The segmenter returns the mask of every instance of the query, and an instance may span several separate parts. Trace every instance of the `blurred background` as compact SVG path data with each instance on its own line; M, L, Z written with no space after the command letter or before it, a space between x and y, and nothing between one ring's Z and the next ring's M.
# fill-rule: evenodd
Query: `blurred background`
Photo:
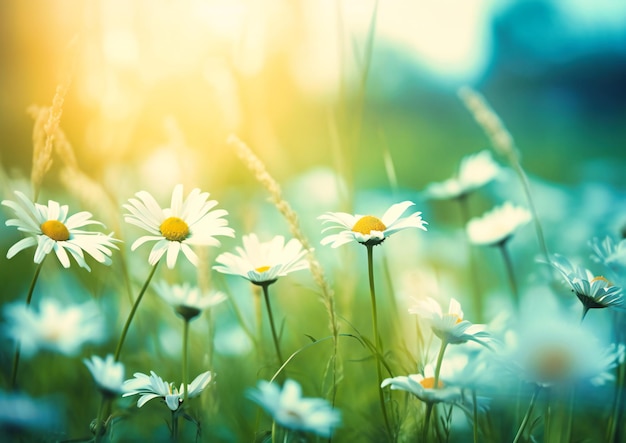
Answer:
M626 4L619 0L541 0L509 1L473 0L418 1L390 0L378 3L365 0L282 0L84 1L60 0L45 2L28 0L3 2L0 6L1 70L0 125L2 162L9 171L27 174L30 168L32 121L25 111L30 104L50 105L57 84L71 74L72 79L61 122L84 170L100 181L111 165L166 161L178 149L178 161L200 160L217 184L236 173L232 155L222 149L226 136L234 131L254 148L281 179L316 165L342 166L355 186L387 185L381 152L390 151L400 185L416 189L454 173L452 165L441 163L441 155L454 159L486 147L487 140L457 98L457 87L468 84L483 92L511 131L523 154L523 163L531 175L573 183L588 177L619 184L624 166L623 150L626 137Z

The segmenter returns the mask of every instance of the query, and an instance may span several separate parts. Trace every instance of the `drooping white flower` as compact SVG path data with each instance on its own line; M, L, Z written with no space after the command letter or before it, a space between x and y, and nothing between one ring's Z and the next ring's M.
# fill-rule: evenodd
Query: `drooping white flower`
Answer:
M254 233L243 236L243 248L236 247L237 254L226 252L219 255L216 259L217 265L213 267L216 271L226 274L239 275L256 284L268 284L292 272L304 269L308 269L309 265L305 257L307 251L302 248L302 244L296 239L291 239L285 245L285 238L281 236L276 236L268 242L261 242Z
M460 344L469 341L474 341L485 345L491 338L490 334L484 330L484 325L477 325L463 319L463 313L460 303L453 298L450 300L448 312L444 313L438 302L432 298L418 299L409 309L409 313L416 314L430 322L432 330L441 340L449 344Z
M43 349L68 355L75 355L86 342L99 343L104 337L104 319L96 304L91 301L81 304L64 307L56 299L45 299L40 302L38 311L21 303L13 303L4 307L4 314L6 321L4 328L6 334L20 343L21 353L28 357Z
M458 198L467 195L475 190L491 181L496 177L500 170L499 166L493 159L490 151L484 150L480 152L463 158L460 164L458 175L438 183L432 183L425 189L428 196L434 199L449 199Z
M325 437L330 437L335 429L341 422L340 412L332 407L324 398L308 398L302 397L301 387L295 380L287 379L284 384L282 390L275 384L263 380L259 381L257 388L248 390L247 395L250 399L261 406L280 425L288 429L310 432Z
M435 382L435 376L433 366L429 364L424 367L424 374L412 374L405 376L398 376L391 378L387 378L381 383L381 388L388 386L393 390L402 390L411 393L421 400L428 403L437 403L441 402L448 403L453 403L462 399L462 393L460 387L449 387L439 378L437 387L434 386Z
M410 228L417 228L426 231L426 223L421 216L421 212L416 212L406 217L401 216L409 207L415 204L410 201L405 201L391 206L380 219L371 215L350 214L341 212L329 212L317 218L324 224L328 223L332 224L321 231L325 232L332 230L340 230L334 234L328 235L321 240L322 245L330 244L334 248L353 241L369 246L377 245L396 232Z
M124 397L135 395L141 395L136 405L140 408L149 401L155 398L162 398L171 411L176 411L183 402L183 398L184 394L183 390L184 386L181 384L180 389L176 388L173 383L166 382L153 371L151 371L149 376L142 373L135 373L133 379L126 380L123 384ZM199 396L212 380L212 374L209 370L197 376L188 386L187 398L193 398Z
M113 395L122 392L122 385L124 381L124 364L115 360L113 354L108 354L105 359L95 355L90 358L92 359L84 359L83 361L91 373L98 388L106 395Z
M177 314L186 319L190 320L201 314L204 310L214 306L226 300L226 295L219 291L212 291L208 293L203 293L199 287L193 286L186 282L182 284L169 284L164 281L159 281L154 287L160 297L174 308Z
M495 246L507 241L515 232L519 228L530 221L532 218L531 213L523 207L515 206L510 202L506 202L502 205L494 208L482 216L471 219L467 224L466 229L469 241L474 244L481 245Z
M118 249L114 242L118 241L110 235L106 235L100 232L88 231L80 228L90 225L103 225L99 222L91 219L92 214L84 211L69 215L69 205L60 205L57 201L49 200L47 205L34 203L19 191L14 191L19 201L3 200L1 204L13 210L17 218L7 220L5 224L9 226L16 226L18 230L24 232L27 236L16 243L7 251L7 258L11 258L21 251L35 245L34 263L41 263L47 254L53 251L64 268L70 268L70 254L78 265L90 271L89 267L85 260L84 253L89 255L99 262L109 266L111 262L112 249Z
M560 273L581 302L585 310L596 308L605 308L607 307L625 310L623 292L622 288L611 284L607 279L602 276L595 276L590 270L580 266L575 266L566 258L558 254L554 254L551 259L551 263Z
M167 266L171 269L175 266L179 252L183 253L191 263L197 266L198 258L190 246L219 246L220 242L215 237L220 235L234 237L234 230L227 226L226 218L222 218L228 213L224 209L212 210L218 203L214 200L208 200L210 193L202 192L195 187L183 201L183 185L177 185L173 190L170 207L162 209L151 194L145 191L141 191L135 194L137 198L130 198L129 203L122 206L130 213L125 215L125 221L146 230L151 234L138 238L131 246L132 251L143 244L152 241L156 242L149 255L149 264L154 265L166 254Z

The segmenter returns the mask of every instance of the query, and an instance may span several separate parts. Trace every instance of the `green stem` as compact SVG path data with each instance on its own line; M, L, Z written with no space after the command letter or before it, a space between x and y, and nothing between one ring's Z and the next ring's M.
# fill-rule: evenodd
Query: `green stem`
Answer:
M514 157L511 161L517 174L518 174L520 181L524 190L529 208L533 216L533 218L536 234L540 249L547 263L550 263L550 259L541 224L539 220L530 189L528 179L518 159Z
M443 358L448 342L444 340L442 340L436 363L434 378L433 389L438 389L440 373ZM423 441L426 442L428 434L430 418L434 404L433 402L428 402L427 407L424 424L423 431Z
M482 323L483 309L483 304L478 277L478 273L477 264L473 253L472 244L468 241L467 233L465 235L469 265L470 278L472 286L472 293L474 304L474 315L477 323ZM457 198L461 211L463 227L466 226L470 219L470 215L467 194L463 194Z
M183 351L182 360L182 372L183 394L183 405L185 405L188 397L188 376L187 378L188 370L188 346L189 324L189 320L184 319L183 333L183 344L182 353Z
M530 401L528 409L517 432L513 441L513 443L517 443L521 437L526 426L531 416L538 394L541 390L541 386L537 385L534 391Z
M520 306L520 299L517 285L515 277L514 270L511 258L506 247L507 238L498 244L499 249L500 249L505 266L510 287L514 305L517 311L519 312Z
M171 412L172 419L171 434L170 438L172 443L177 443L178 439L178 410Z
M106 419L105 418L108 414L110 406L111 399L107 395L103 394L101 403L99 408L94 432L95 434L95 442L98 443L106 431L106 429L103 429L105 424Z
M387 431L390 437L393 435L386 408L384 393L380 387L382 383L382 371L379 356L382 356L382 342L380 338L378 330L377 313L373 264L373 246L369 245L366 245L367 251L368 273L372 312L372 320L374 340L374 344L378 385L378 393L384 420Z
M283 360L280 349L278 337L276 330L273 316L269 296L269 292L268 290L269 284L261 284L263 291L263 293L268 313L272 335L277 356L279 362L279 366L283 365Z
M132 307L123 329L118 343L116 349L114 356L115 361L118 361L120 356L123 345L131 323L139 305L148 287L151 280L154 275L157 268L159 262L157 262L152 268L136 300Z
M478 443L479 429L478 416L477 395L476 390L474 387L472 390L472 394L473 410L472 408L473 416L473 441L474 443Z
M21 350L19 339L18 339L14 356L12 368L11 384L11 388L15 390L17 386L17 372L18 372ZM26 303L27 308L30 306L34 292L35 287L45 259L45 257L37 266L27 294Z

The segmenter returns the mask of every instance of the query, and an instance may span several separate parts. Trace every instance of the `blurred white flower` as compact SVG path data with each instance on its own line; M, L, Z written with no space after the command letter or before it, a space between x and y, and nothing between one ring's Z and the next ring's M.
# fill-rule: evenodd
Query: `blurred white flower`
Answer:
M145 191L141 191L135 194L137 199L133 198L129 199L129 203L122 206L130 213L124 216L125 221L146 230L151 234L139 238L130 246L133 251L144 243L151 241L156 241L149 255L149 263L154 266L166 253L167 266L171 269L175 266L180 250L195 267L199 259L190 246L219 246L220 242L214 237L220 235L234 237L234 230L227 226L227 221L223 218L227 213L226 209L211 210L218 202L214 200L208 200L210 193L202 192L195 187L183 201L183 186L179 184L173 189L170 208L162 209L151 194Z
M218 291L214 291L204 294L198 286L192 286L188 283L170 285L164 281L160 281L154 285L154 288L162 299L172 306L178 314L186 320L190 320L200 315L202 311L218 304L226 300L226 295Z
M302 248L302 244L296 239L292 239L285 244L285 238L279 235L267 242L260 242L255 233L243 236L243 248L239 247L235 248L238 255L228 252L220 254L215 261L220 264L212 267L217 271L226 274L240 275L255 284L271 284L279 278L292 272L309 268L308 262L304 257L307 251Z
M302 398L300 385L295 380L287 379L284 384L282 390L275 384L263 380L259 381L257 388L248 390L247 395L250 399L261 406L280 425L288 429L311 432L324 437L330 437L334 429L340 425L341 421L340 412L332 407L324 398Z
M126 392L121 396L125 397L140 394L140 397L136 405L140 408L149 401L155 398L162 398L171 411L176 411L183 402L183 385L178 389L171 383L166 382L153 371L151 371L149 376L142 373L135 373L133 379L126 380L123 384L123 390ZM199 396L212 380L212 374L209 370L197 376L188 386L188 398L193 398Z
M595 238L589 243L592 249L593 253L591 257L594 261L603 265L610 269L614 274L623 274L626 269L626 239L623 239L616 243L611 237L607 236L602 240Z
M558 270L572 290L576 295L583 305L584 313L593 308L611 308L624 309L624 300L622 288L611 284L607 279L602 276L596 276L589 270L583 267L574 265L566 258L558 254L554 254L551 259L551 264Z
M1 204L12 209L18 218L6 220L6 226L16 226L19 231L25 232L27 236L12 246L7 253L7 258L11 258L21 251L35 245L34 263L40 263L53 249L62 266L69 269L70 263L68 252L74 258L78 265L90 271L89 267L85 260L84 253L90 255L97 261L106 265L111 263L112 248L117 249L114 238L110 235L106 235L100 232L87 231L80 228L90 225L103 225L99 222L91 219L92 214L84 211L68 216L68 205L61 205L55 201L49 200L47 206L31 202L22 192L14 191L20 201L3 200Z
M429 364L424 367L424 374L411 374L407 376L398 376L382 380L381 388L388 386L393 390L402 390L411 393L421 400L428 403L437 403L441 402L448 403L453 403L462 400L462 393L460 387L447 387L441 379L438 380L437 387L433 386L435 382L433 366Z
M480 217L472 218L467 224L466 229L469 240L472 244L494 246L506 242L514 233L518 228L529 222L532 218L531 213L526 209L522 207L516 207L510 202L506 202L502 205L494 208Z
M418 315L429 322L434 333L443 341L449 344L460 344L470 341L474 341L484 345L491 339L490 334L484 330L484 325L477 325L463 319L463 312L460 304L456 299L452 298L449 304L448 312L444 314L438 302L432 298L427 298L418 300L408 309L409 313Z
M596 337L577 323L543 317L525 323L525 327L516 334L510 336L501 353L504 364L512 368L522 379L543 386L549 386L555 384L569 384L587 380L597 386L613 379L613 375L609 372L623 359L624 351L623 345L606 346L601 344Z
M20 428L21 429L36 430L58 430L63 428L63 423L58 402L46 399L34 399L23 393L17 392L0 392L0 430Z
M94 302L89 301L82 304L63 307L56 299L43 299L40 304L38 312L22 303L15 303L8 305L3 309L6 320L4 327L6 334L20 343L21 354L28 357L43 349L68 355L76 355L86 342L98 343L104 339L105 324L103 316Z
M122 384L124 381L124 366L122 363L115 360L112 354L108 354L105 359L95 355L90 358L92 359L84 359L83 361L92 375L97 386L104 394L110 396L122 392Z
M385 212L381 219L371 215L353 215L341 212L330 212L318 217L324 224L333 223L321 231L325 232L339 228L340 232L328 235L321 240L322 245L330 244L334 248L353 241L369 246L377 245L396 232L410 228L418 228L426 231L426 223L421 217L421 212L416 212L406 217L401 217L404 212L415 204L409 200L393 205Z
M448 179L442 182L433 183L429 184L426 190L427 195L434 199L450 199L462 197L493 180L500 171L500 167L493 159L490 151L484 150L478 153L464 157L461 161L457 176Z

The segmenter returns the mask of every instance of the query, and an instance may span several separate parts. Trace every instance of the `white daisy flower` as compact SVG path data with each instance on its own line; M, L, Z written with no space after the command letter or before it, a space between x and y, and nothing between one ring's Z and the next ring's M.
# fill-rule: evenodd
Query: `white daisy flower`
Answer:
M467 224L466 229L469 240L472 244L494 246L499 245L507 241L514 233L518 228L529 222L532 218L531 213L526 209L522 207L516 207L511 202L507 202L502 205L494 208L482 216L471 219Z
M202 311L218 304L226 300L226 296L223 292L215 291L208 293L203 293L198 286L192 286L188 283L178 284L171 285L163 281L157 283L154 287L160 297L173 307L177 313L186 320L190 320L200 315Z
M500 171L500 167L493 159L490 151L484 150L480 152L463 158L460 164L458 175L442 182L430 184L426 189L426 193L433 199L450 199L463 197L494 179Z
M285 428L292 430L310 432L325 437L330 437L334 429L340 425L341 421L340 412L332 407L324 398L306 398L302 397L301 387L295 380L287 379L284 384L282 390L275 384L263 380L259 381L257 388L248 390L247 395L250 399L261 406L265 411L271 415L274 421Z
M623 361L624 351L623 345L604 346L591 334L577 323L543 318L539 321L534 321L508 340L501 356L505 364L527 381L544 386L559 384L569 384L587 380L597 386L613 379L612 370L619 362Z
M15 303L5 306L4 311L6 322L4 328L6 334L20 343L21 354L28 357L43 349L72 356L78 353L83 344L88 342L99 343L104 337L104 319L96 304L91 301L78 305L63 307L56 299L45 299L40 302L38 312L21 303Z
M140 397L136 405L140 408L149 401L155 398L162 398L171 411L176 411L183 402L183 391L184 387L182 383L179 390L171 383L166 382L153 371L151 371L149 376L142 373L135 373L133 379L126 380L123 384L123 390L126 392L121 396L126 397L139 394ZM197 376L187 387L188 392L186 397L191 398L199 396L212 380L212 374L209 370Z
M227 221L223 218L228 212L222 209L210 211L218 202L214 200L208 200L210 193L202 192L195 187L183 201L183 186L179 184L173 190L170 207L162 209L151 194L145 191L141 191L135 194L137 199L133 198L129 199L129 203L122 206L130 213L124 216L125 221L146 230L151 234L139 238L131 245L131 250L135 250L144 243L151 241L156 242L149 255L149 264L154 265L167 253L167 267L173 269L181 250L191 263L197 266L198 258L191 246L201 245L208 246L219 246L220 242L214 237L220 235L234 237L234 230L227 226Z
M437 403L441 402L448 403L453 403L462 400L462 392L459 387L447 387L441 379L438 380L437 387L434 386L435 380L433 366L429 364L424 367L424 374L411 374L407 376L398 376L391 378L387 378L381 383L381 388L388 386L393 390L402 390L411 393L421 400L428 403Z
M626 239L623 239L616 243L612 238L607 236L602 240L594 238L590 243L593 253L592 258L595 262L599 263L609 268L613 272L620 275L626 268Z
M69 252L79 266L91 271L85 260L84 253L89 255L99 262L109 266L111 262L112 248L118 249L114 242L119 241L100 232L87 231L80 228L90 225L104 225L99 222L91 219L92 214L84 211L68 216L68 205L61 205L55 201L49 200L47 206L31 202L22 192L14 191L19 201L3 200L1 204L12 209L18 218L6 220L6 226L16 226L18 230L26 233L27 237L19 241L10 248L6 254L9 260L19 252L30 247L35 246L34 262L39 264L53 249L62 266L66 268L70 268Z
M322 239L321 244L325 245L330 244L334 248L353 241L369 246L377 245L396 232L409 228L418 228L426 231L426 223L421 217L421 212L416 212L406 217L400 217L409 207L415 204L409 200L391 206L380 219L370 215L353 215L341 212L329 212L317 218L324 223L333 223L321 231L324 232L338 228L340 232L329 235Z
M583 305L584 311L594 308L609 308L625 309L623 291L621 287L613 286L604 276L596 276L589 270L583 267L574 265L566 258L558 254L554 254L551 260L551 264L558 270L572 290L576 295Z
M256 284L271 284L279 278L292 272L309 268L308 262L304 257L307 251L302 248L302 244L296 239L292 239L285 244L285 239L281 236L276 236L268 242L260 242L255 234L243 235L243 248L236 247L237 255L229 252L220 254L216 259L217 265L212 268L219 272L241 276Z
M415 304L409 308L409 313L418 315L430 322L432 331L443 341L449 344L460 344L470 341L474 341L484 345L491 339L491 335L484 330L485 326L475 324L463 319L463 313L460 303L453 298L450 301L447 314L443 312L438 302L432 298L428 298L417 300Z
M83 361L92 375L97 386L105 395L112 396L118 393L122 392L122 385L124 381L124 364L115 360L113 354L108 354L105 359L103 359L95 355L90 358L92 359L84 359Z

